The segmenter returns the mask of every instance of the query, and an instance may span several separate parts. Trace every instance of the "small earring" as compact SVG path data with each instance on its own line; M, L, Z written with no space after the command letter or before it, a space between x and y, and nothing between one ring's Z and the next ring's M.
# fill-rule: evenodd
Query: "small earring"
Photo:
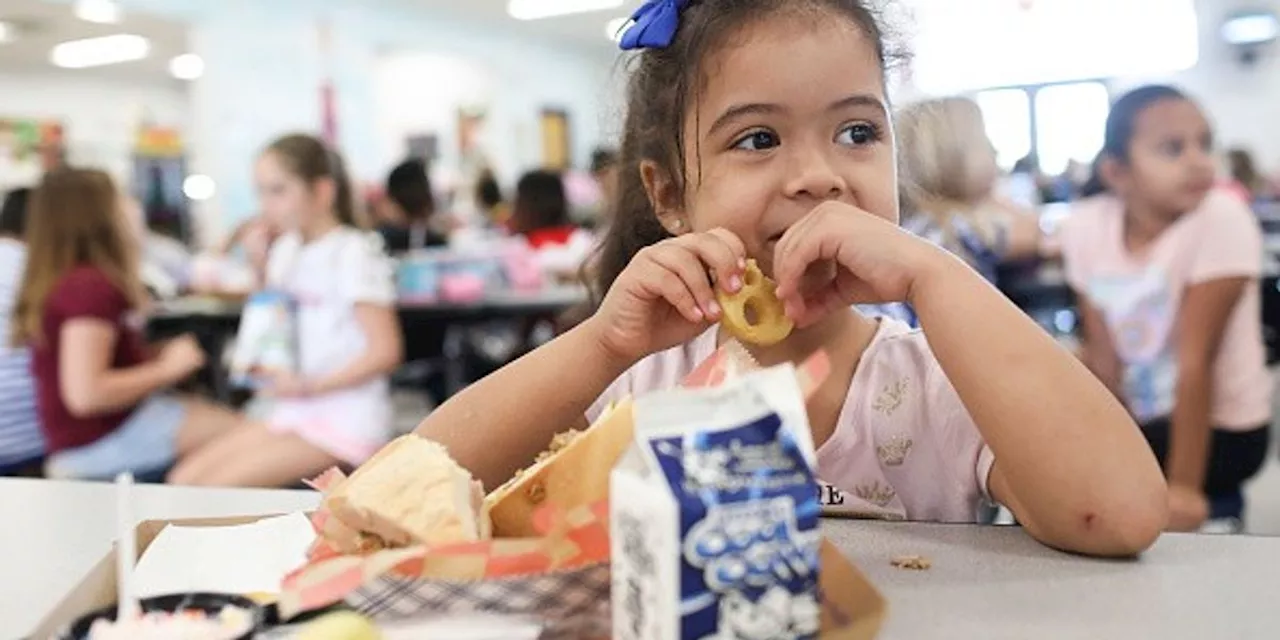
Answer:
M683 229L685 223L681 220L676 220L673 224L674 228L678 231Z

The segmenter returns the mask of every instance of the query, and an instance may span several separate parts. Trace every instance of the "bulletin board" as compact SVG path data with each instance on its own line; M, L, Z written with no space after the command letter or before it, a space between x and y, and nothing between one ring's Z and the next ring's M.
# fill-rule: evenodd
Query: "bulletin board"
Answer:
M563 171L569 169L571 164L569 115L566 111L558 109L543 109L541 116L540 123L543 145L543 166L548 169Z
M65 141L63 125L60 121L26 118L12 118L0 117L0 190L21 186L33 186L43 173L62 165L65 160Z

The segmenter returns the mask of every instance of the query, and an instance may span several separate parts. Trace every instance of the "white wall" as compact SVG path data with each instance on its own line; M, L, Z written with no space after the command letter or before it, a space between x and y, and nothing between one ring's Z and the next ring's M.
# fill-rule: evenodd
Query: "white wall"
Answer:
M149 82L88 78L50 69L48 73L34 74L0 73L0 116L60 120L64 127L70 162L101 167L111 172L122 185L130 178L130 163L139 124L146 121L159 126L174 127L186 132L189 121L189 101L185 86L165 81Z
M1199 61L1192 69L1174 73L1112 78L1108 83L1114 96L1139 85L1154 82L1169 83L1184 89L1201 103L1213 121L1222 147L1241 145L1253 150L1261 166L1273 173L1280 172L1280 43L1272 44L1263 54L1257 65L1251 68L1242 67L1235 58L1235 52L1220 39L1219 30L1225 18L1235 11L1267 9L1280 13L1280 0L1195 0L1199 32ZM891 96L898 105L926 96L909 81L892 87ZM1010 52L987 63L996 66ZM1135 47L1144 46L1139 36L1131 44ZM1021 56L1040 55L1035 51L1021 51ZM1089 47L1088 41L1081 41L1079 47ZM911 31L908 17L905 31ZM1061 55L1062 51L1056 50L1050 55Z

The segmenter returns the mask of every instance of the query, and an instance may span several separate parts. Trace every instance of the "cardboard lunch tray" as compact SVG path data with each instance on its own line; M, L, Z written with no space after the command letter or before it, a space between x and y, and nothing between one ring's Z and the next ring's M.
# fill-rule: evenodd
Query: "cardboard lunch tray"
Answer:
M821 584L824 594L821 640L875 640L887 613L887 604L883 597L862 573L828 540L824 540L821 550ZM114 604L117 598L116 544L41 621L30 637L34 640L44 640L54 637L69 624L87 613ZM211 527L245 525L283 514L197 519L151 520L140 522L135 530L137 554L141 555L165 527L171 524L187 527Z
M69 624L88 613L115 603L117 599L117 571L116 554L119 546L113 542L112 547L42 620L30 636L31 640L44 640L55 637ZM272 514L238 517L141 521L135 528L136 552L139 557L156 538L163 529L171 524L190 527L213 527L251 524L260 520L277 517L286 514Z

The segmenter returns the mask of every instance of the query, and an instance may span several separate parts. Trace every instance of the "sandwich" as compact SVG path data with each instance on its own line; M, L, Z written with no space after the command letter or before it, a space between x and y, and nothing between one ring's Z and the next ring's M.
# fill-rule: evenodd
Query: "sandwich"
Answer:
M322 536L343 553L369 553L383 549L426 545L431 546L484 540L490 538L490 523L483 504L482 485L451 458L443 446L415 435L405 435L389 444L326 495L325 504L331 516L322 531Z
M491 493L484 501L493 525L495 537L536 537L540 535L534 525L534 512L544 505L552 505L567 510L608 498L610 473L631 443L634 436L633 403L628 399L606 411L590 428L582 432L572 431L555 436L548 451L539 456L532 467L517 473L515 477Z

